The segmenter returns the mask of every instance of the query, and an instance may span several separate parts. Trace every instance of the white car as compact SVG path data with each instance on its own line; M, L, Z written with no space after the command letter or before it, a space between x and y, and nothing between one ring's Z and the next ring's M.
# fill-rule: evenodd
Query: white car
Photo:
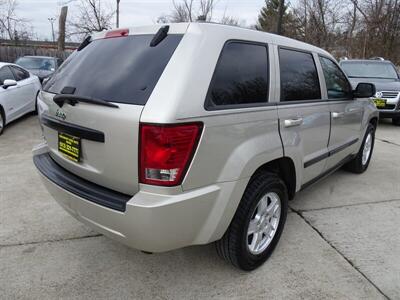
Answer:
M0 135L3 132L5 125L18 118L28 113L36 110L36 99L41 87L41 85L38 77L30 73L21 67L14 64L0 62Z

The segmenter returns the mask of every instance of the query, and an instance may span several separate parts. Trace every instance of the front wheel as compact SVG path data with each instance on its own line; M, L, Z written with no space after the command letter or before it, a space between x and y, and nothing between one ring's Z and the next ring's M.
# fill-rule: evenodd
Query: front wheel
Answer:
M280 238L286 219L288 207L288 195L285 183L275 174L266 172L260 174L251 180L247 187L233 219L222 239L216 242L216 246L219 256L241 269L246 270L252 270L263 264L270 256L275 248Z
M393 118L392 121L393 124L397 126L400 126L400 117L396 117L398 118Z
M365 172L369 165L372 155L374 146L375 136L375 127L371 124L369 124L360 149L356 157L345 166L348 171L359 174Z
M5 119L3 115L3 113L1 109L1 106L0 109L0 136L3 133L5 125Z

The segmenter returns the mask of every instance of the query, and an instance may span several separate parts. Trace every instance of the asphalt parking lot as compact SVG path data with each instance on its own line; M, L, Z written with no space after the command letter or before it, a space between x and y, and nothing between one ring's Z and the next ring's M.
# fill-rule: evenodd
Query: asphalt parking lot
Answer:
M290 203L291 210L281 241L269 261L256 271L248 273L237 270L218 258L212 245L192 247L161 254L148 255L121 245L90 230L63 211L49 195L42 184L32 162L31 147L40 141L40 130L36 116L27 116L9 125L0 139L0 299L53 299L57 298L82 299L197 299L201 298L226 299L300 299L400 299L400 127L392 126L390 122L381 123L378 130L374 153L370 168L365 174L357 175L339 171L296 196L295 200Z

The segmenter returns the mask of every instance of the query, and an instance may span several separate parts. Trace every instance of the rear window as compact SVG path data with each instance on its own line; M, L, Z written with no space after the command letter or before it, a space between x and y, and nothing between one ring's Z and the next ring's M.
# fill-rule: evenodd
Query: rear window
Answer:
M149 47L154 35L134 35L125 37L95 40L80 51L75 51L64 63L45 85L44 90L48 92L60 94L64 87L75 87L74 95L105 100L111 102L145 105L183 35L169 35L155 47Z

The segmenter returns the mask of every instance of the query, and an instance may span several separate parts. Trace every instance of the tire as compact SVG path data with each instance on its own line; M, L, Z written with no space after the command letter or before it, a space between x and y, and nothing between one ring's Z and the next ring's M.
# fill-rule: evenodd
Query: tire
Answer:
M248 271L255 269L264 263L272 253L276 246L283 230L286 219L288 207L288 194L286 185L276 174L264 172L257 175L251 180L246 189L231 223L224 235L220 240L216 242L216 247L218 255L238 268ZM259 218L257 217L262 211L262 203L267 204L266 208L277 208L272 203L280 202L280 215L276 212L272 218L272 211L268 216ZM251 228L257 228L255 233L249 235L250 223L259 224ZM264 243L260 242L258 250L254 245L258 235ZM264 228L272 237L268 238L264 233L259 234L260 228ZM266 229L264 222L274 226Z
M356 157L345 166L345 169L353 173L360 174L366 171L369 165L372 155L374 147L375 136L375 132L376 128L371 124L369 124L365 135L360 149ZM363 159L364 149L366 149L366 146L367 140L370 135L371 140L370 141L370 150L368 156L369 157Z
M37 98L38 96L40 91L38 91L36 95L35 102L35 110L31 113L34 115L38 115L38 103Z
M0 107L0 134L1 136L4 130L5 124L5 120L4 113L1 106Z
M396 118L393 118L392 121L393 125L400 126L400 117Z

